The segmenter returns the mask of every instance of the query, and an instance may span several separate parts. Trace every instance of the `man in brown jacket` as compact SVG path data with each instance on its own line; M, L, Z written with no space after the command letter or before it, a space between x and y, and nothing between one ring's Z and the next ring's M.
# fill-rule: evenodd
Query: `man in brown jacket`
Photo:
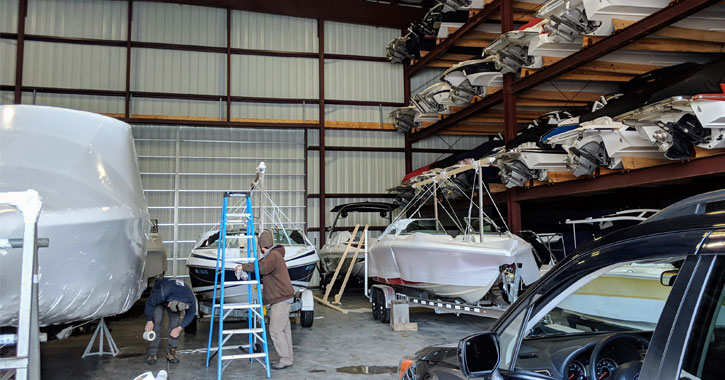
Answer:
M272 369L284 369L293 365L293 351L289 313L294 296L294 292L284 258L285 254L284 246L274 245L272 233L265 230L259 236L258 243L263 256L258 263L263 285L262 290L263 301L269 305L269 315L270 319L269 330L273 344L280 358L278 363L271 364ZM243 270L247 272L254 272L254 262L236 266L236 270Z

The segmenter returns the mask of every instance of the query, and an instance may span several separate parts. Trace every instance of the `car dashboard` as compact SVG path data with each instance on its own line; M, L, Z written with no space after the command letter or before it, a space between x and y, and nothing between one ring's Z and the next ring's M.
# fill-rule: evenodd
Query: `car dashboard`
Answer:
M517 370L529 371L555 379L576 380L582 380L589 379L592 370L590 361L593 350L598 343L612 334L606 333L587 333L575 335L525 339L521 345L516 366ZM642 360L646 351L646 347L628 340L619 340L608 343L602 350L595 368L597 379L606 380L610 378L619 365L627 362ZM652 332L636 332L635 334L647 339L651 338Z

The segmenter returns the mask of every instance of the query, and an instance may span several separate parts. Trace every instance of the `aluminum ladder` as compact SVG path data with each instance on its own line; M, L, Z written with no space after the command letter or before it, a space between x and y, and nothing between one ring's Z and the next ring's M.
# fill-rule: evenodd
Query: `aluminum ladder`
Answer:
M217 379L221 380L224 369L230 364L231 360L242 359L259 362L265 368L267 378L271 378L268 350L268 342L264 317L262 296L258 273L259 268L251 199L248 192L225 192L223 200L219 237L217 247L216 271L212 302L212 307L206 363L208 368L212 356L216 354L217 364ZM248 299L246 303L226 303L224 302L227 237L240 240L245 239L247 256L238 261L244 263L254 263L254 280L250 274L249 280L239 281L233 281L234 285L247 286ZM237 310L247 310L248 329L224 329L224 320ZM233 335L248 335L248 345L225 345ZM246 233L227 236L227 225L238 225L241 232L246 226ZM228 211L230 199L236 199L242 205L233 209L244 210L240 213ZM217 338L216 347L212 347L215 315L218 315ZM247 348L247 353L225 354L224 350L237 350ZM264 352L254 352L254 348L257 343L261 343ZM252 298L253 290L256 294L256 299ZM219 295L217 300L217 288Z
M41 197L34 189L20 192L10 192L0 193L0 204L10 205L15 208L22 214L24 223L24 232L23 239L0 239L0 249L15 248L22 248L22 259L20 293L20 300L17 333L0 336L3 341L12 341L11 345L16 344L16 357L0 358L0 371L15 370L15 379L20 380L33 379L40 379L40 364L38 308L38 270L37 247L48 247L48 239L37 239L37 223L42 205Z

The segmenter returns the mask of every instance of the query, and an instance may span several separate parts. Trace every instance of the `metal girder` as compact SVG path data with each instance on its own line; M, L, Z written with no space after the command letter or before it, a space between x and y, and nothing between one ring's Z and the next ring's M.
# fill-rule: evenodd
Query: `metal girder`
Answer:
M344 1L334 0L280 0L270 1L248 0L154 0L155 2L184 4L211 7L226 8L255 12L334 21L341 22L395 28L407 27L412 21L422 19L425 15L429 7L404 6L391 3L374 2L363 0L348 0Z
M527 189L519 189L512 194L515 201L524 201L589 193L620 188L653 184L710 175L725 174L725 154L691 160L687 162L678 162L626 172L611 174L594 178L571 181L548 186L540 186Z

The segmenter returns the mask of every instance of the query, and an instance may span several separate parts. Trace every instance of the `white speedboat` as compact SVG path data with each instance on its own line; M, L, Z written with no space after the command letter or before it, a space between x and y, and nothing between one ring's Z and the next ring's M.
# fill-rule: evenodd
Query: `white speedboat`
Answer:
M591 175L594 170L601 165L610 169L622 169L622 157L634 157L658 159L665 158L659 148L650 140L642 137L636 129L621 122L615 121L605 116L582 124L572 129L570 125L565 125L560 128L569 129L558 134L556 129L549 135L542 137L542 142L555 147L562 147L568 154L566 161L568 167L575 176Z
M285 261L293 285L308 288L319 259L315 248L304 239L301 231L273 229L274 241L285 248ZM212 298L214 287L214 276L216 265L219 236L219 230L212 230L202 235L195 244L187 263L192 289L200 300ZM235 275L235 266L242 263L247 256L246 239L226 238L227 245L224 271L225 281L225 302L247 302L247 287ZM228 231L227 236L234 235L234 231ZM255 274L251 273L252 280Z
M521 264L521 279L525 285L529 285L539 278L538 267L534 258L531 245L519 237L508 232L485 232L481 243L479 235L461 235L453 237L444 231L426 230L418 230L421 221L416 219L400 219L388 227L369 250L369 275L376 281L392 285L399 285L429 292L434 296L453 299L461 299L467 303L474 304L483 298L500 277L502 265L517 263Z
M271 230L275 244L283 246L285 250L285 261L293 286L303 288L309 287L319 259L316 248L306 237L301 229L297 228L273 201L263 187L266 167L263 161L257 168L257 172L252 186L251 197L261 205L259 215L254 216L257 234L266 229ZM213 297L216 265L219 245L219 227L218 225L200 236L193 248L186 264L192 285L192 289L200 301L209 301ZM232 236L246 234L246 231L234 230L234 226L230 224L227 229L225 256L225 263L223 272L225 283L225 302L247 302L248 286L236 277L235 268L238 264L242 264L247 255L247 238L241 239ZM242 212L239 206L233 205L229 210L233 213Z
M547 260L537 259L531 244L506 230L501 230L484 212L482 207L484 191L492 199L491 194L483 184L483 171L486 164L479 160L446 168L439 174L424 173L411 187L417 192L413 198L398 215L403 218L394 220L368 250L369 276L381 283L413 289L425 294L420 297L454 299L470 304L491 302L483 299L495 283L499 282L508 300L513 302L522 286L529 285L539 278L539 264ZM439 190L444 182L454 180L456 176L470 174L470 170L475 173L473 182L478 184L478 201L475 209L473 199L467 211L453 208L450 203L438 198L446 198ZM433 217L423 217L420 211L423 206L428 206L432 200Z
M66 323L115 315L125 312L138 300L145 286L144 265L150 223L142 188L130 126L117 120L97 114L59 108L22 105L0 106L0 191L38 190L42 198L43 206L38 223L38 237L49 238L49 247L38 250L39 282L39 320L42 325ZM3 249L0 253L0 326L16 325L19 305L21 249ZM9 238L22 237L23 221L17 214L0 208L0 236Z
M357 241L350 242L350 239L354 238L350 232L346 230L336 230L341 219L346 219L352 214L358 214L361 218L366 214L377 214L384 218L388 219L389 224L392 220L392 213L398 206L392 203L376 202L369 202L365 201L338 205L331 210L336 216L328 234L326 244L319 250L321 273L324 282L332 279L328 278L332 275L339 264L339 261L346 249L349 243L351 247L341 268L341 273L345 273L349 267L353 255L358 245ZM363 240L358 257L352 268L351 276L362 279L365 273L364 266L364 262L367 250L365 245L367 241Z
M725 148L725 94L703 94L691 97L687 96L672 97L640 108L615 117L615 120L624 122L635 127L642 137L652 142L670 159L682 159L689 158L694 152L694 145L706 149L718 149Z
M473 96L477 95L486 96L486 86L490 85L498 78L502 75L496 68L493 57L464 61L453 66L444 72L441 76L441 80L448 84L454 93L465 93Z
M473 93L461 91L459 92L454 91L446 82L437 82L419 93L413 96L411 100L412 103L421 115L438 114L445 114L450 113L449 106L458 106L462 107L468 105L471 101L473 97Z

